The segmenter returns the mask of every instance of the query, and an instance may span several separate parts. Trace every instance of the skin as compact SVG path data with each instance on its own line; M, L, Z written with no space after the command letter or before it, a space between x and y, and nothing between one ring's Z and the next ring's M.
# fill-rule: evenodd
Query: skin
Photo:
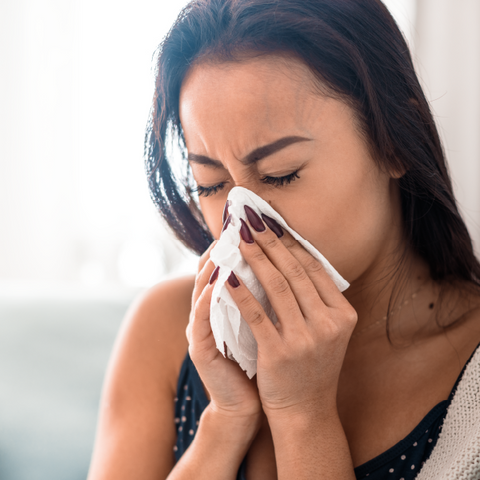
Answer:
M361 292L396 263L392 254L401 244L401 226L398 188L394 180L395 176L380 172L356 127L352 110L342 102L316 93L310 71L300 63L271 57L263 58L238 64L201 64L192 69L183 84L180 102L180 114L188 150L221 161L223 169L192 163L192 172L197 183L202 186L225 185L218 193L200 197L201 210L211 231L217 239L222 229L221 214L230 189L237 185L248 188L269 202L286 220L289 225L310 241L351 284L345 295L359 315L358 329L368 324L377 312L385 312L384 303L372 311L373 298L378 295L379 288L372 289L360 300ZM295 135L311 140L293 144L251 166L243 166L239 160L255 149L283 137ZM297 171L300 178L287 185L278 187L262 183L260 179L266 176L279 177ZM417 258L417 269L425 271L425 265Z
M201 256L197 275L161 282L147 291L131 306L115 346L104 387L95 450L88 480L235 479L242 458L247 457L247 480L308 479L354 479L353 469L382 453L408 435L434 406L447 398L461 370L480 341L478 298L446 289L438 309L438 287L430 280L425 262L410 250L399 310L395 308L390 325L395 344L389 343L382 318L386 312L392 285L390 279L404 245L397 180L401 173L379 171L357 127L352 109L339 100L320 93L309 70L295 59L273 56L228 63L204 62L191 67L181 87L180 116L189 154L202 155L218 161L216 168L191 162L194 178L199 186L225 185L216 194L200 198L201 209L211 231L218 239L222 229L222 213L229 190L238 184L252 190L270 203L296 231L313 243L352 286L341 294L315 260L287 234L279 239L270 228L258 233L248 224L254 243L240 242L240 250L264 287L280 320L275 327L241 282L237 288L227 287L257 340L259 351L256 376L250 381L236 363L224 358L215 345L209 322L213 265L209 257L212 246ZM201 416L195 438L177 463L172 455L177 433L173 420L177 382L187 348L202 380L210 402ZM308 140L292 143L248 167L241 161L253 151L286 136L301 136ZM288 175L297 169L299 178L284 186L266 185L261 179ZM435 324L435 314L444 325L463 319L443 330Z
M450 335L438 328L427 305L436 300L438 289L429 277L427 264L410 250L407 254L410 265L403 294L407 300L420 289L419 294L395 318L397 338L411 340L420 333L419 341L399 354L387 341L384 327L363 331L385 315L392 285L389 281L404 245L397 179L402 173L379 170L355 122L354 112L344 102L319 93L309 69L295 59L270 56L230 63L203 62L192 67L183 83L180 98L180 116L188 151L217 161L216 167L190 162L195 182L205 188L217 186L217 192L200 198L200 205L208 226L217 239L222 231L222 212L230 189L237 185L249 188L271 204L295 230L311 242L352 285L342 295L304 249L287 234L279 240L269 228L262 234L249 227L255 243L240 243L240 249L265 289L280 320L275 328L245 287L228 288L259 343L258 371L255 385L249 382L236 364L224 358L215 348L207 318L212 287L205 277L213 272L213 263L204 257L203 282L197 281L187 333L190 353L203 381L213 409L233 417L260 420L259 412L266 414L275 446L277 468L287 479L290 466L306 460L281 441L294 426L312 425L320 420L332 435L335 452L328 462L333 471L313 451L305 454L319 468L308 473L354 478L352 469L402 439L434 405L447 397L459 371L480 339L478 328L454 330ZM291 135L308 139L288 146L254 164L246 165L241 161L256 149ZM286 175L298 170L299 178L284 186L266 185L261 179ZM460 316L471 307L470 302L451 307L449 291L445 299L448 315ZM369 438L369 433L386 424L388 418L395 434ZM429 386L422 390L421 400L412 407L412 387ZM361 331L362 342L350 338L352 333ZM437 351L451 348L441 357ZM439 375L434 383L430 378L438 371ZM322 437L311 444L322 445ZM362 448L367 440L373 448ZM394 407L385 413L385 404ZM464 349L460 357L456 348Z

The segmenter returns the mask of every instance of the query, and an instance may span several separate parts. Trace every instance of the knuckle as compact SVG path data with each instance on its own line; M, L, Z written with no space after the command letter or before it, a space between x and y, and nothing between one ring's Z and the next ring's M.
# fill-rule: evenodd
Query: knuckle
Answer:
M358 315L354 308L350 306L346 309L346 310L344 314L345 318L345 321L349 323L354 325L356 324L358 319Z
M294 336L290 339L289 343L289 347L290 353L293 357L301 356L307 353L310 347L310 343L308 337L306 333L302 331L297 331Z
M258 325L262 323L264 319L264 313L262 312L257 308L252 310L251 310L249 314L250 323L254 325Z
M269 283L271 288L273 292L274 293L278 295L284 295L288 292L289 288L289 285L285 278L281 275L276 275L271 278L271 279Z
M235 299L235 301L239 307L240 306L247 311L253 308L255 301L254 299L249 292L242 291L244 292L236 294L239 296Z
M318 345L311 336L307 335L302 335L299 342L300 352L301 354L310 353L314 352L318 350Z
M275 234L272 234L264 239L262 243L263 246L267 248L273 248L277 247L280 243L278 239Z
M288 249L292 249L296 247L300 246L299 242L292 237L293 238L288 238L283 241L284 246ZM303 248L302 246L301 248Z
M288 266L287 270L288 270L289 274L293 279L300 280L305 280L307 276L307 275L304 269L300 264L296 262L294 264L292 261L292 264Z
M282 344L276 349L275 354L275 362L277 365L281 365L290 361L291 356L291 352L290 345L285 343L282 346Z
M261 324L265 316L264 312L260 305L258 304L254 298L250 297L245 297L239 300L240 306L243 307L244 314L241 314L247 319L249 323L256 325Z
M326 323L324 330L324 338L328 339L328 341L333 342L335 342L339 340L342 336L342 330L340 326L336 323L332 321L327 324Z
M256 250L251 254L251 258L256 261L259 262L264 262L266 259L267 258L264 252L259 248L258 249L254 249Z
M311 257L306 261L305 265L305 269L310 272L313 273L318 273L322 271L324 269L322 264L316 259L312 257Z

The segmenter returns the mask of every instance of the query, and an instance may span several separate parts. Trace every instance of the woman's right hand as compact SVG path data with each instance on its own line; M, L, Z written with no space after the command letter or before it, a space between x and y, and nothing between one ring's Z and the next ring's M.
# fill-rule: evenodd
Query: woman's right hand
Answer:
M192 299L192 305L189 322L186 331L189 347L189 354L210 397L211 401L209 406L211 410L235 420L261 422L263 412L256 383L256 376L251 381L236 362L224 357L217 348L210 324L210 307L211 297L215 281L210 283L211 276L215 269L213 262L209 259L210 253L216 242L214 241L200 259Z

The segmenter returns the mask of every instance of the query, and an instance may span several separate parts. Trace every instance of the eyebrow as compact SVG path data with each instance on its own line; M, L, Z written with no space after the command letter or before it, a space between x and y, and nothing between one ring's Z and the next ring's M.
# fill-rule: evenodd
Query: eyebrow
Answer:
M312 139L298 136L287 136L289 137L284 137L274 142L256 149L240 160L245 165L251 165L283 149L292 144L305 141L309 141ZM217 168L224 168L221 162L205 156L192 153L188 153L188 162L193 163L211 166Z

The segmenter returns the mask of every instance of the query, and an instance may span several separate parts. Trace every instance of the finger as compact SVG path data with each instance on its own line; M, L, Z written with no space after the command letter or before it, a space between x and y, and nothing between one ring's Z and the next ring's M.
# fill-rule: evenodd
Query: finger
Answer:
M243 241L240 245L240 251L262 285L279 320L282 328L287 335L297 332L304 326L305 321L315 317L326 308L314 286L300 263L288 250L271 230L266 230L257 235L256 241L249 243ZM247 225L242 225L243 233Z
M196 276L195 281L195 285L194 290L192 296L192 309L200 294L207 284L209 280L215 269L215 266L209 257L211 249L212 249L216 240L202 256L199 263L199 270ZM200 268L200 264L202 264L202 268Z
M320 261L314 257L295 239L287 232L280 240L289 251L300 263L305 270L323 301L329 307L337 308L345 304L346 300L344 296L327 272Z
M210 256L211 251L217 243L219 241L215 240L210 244L210 245L206 251L202 254L199 260L199 262L197 272L201 271L208 260Z
M198 285L203 289L204 287L208 282L210 278L216 267L212 260L208 258L205 263L203 267L197 275L196 278L196 285Z
M324 268L320 261L311 255L290 233L285 230L273 219L262 214L262 217L269 228L277 234L283 232L283 234L279 239L289 251L300 263L311 280L320 296L326 305L330 307L340 307L346 302L345 298Z
M225 285L236 304L242 316L249 326L259 346L266 349L267 351L271 351L277 347L280 337L277 329L265 312L262 306L255 298L240 279L232 272Z
M211 296L216 278L215 277L212 283L208 282L199 297L192 310L186 331L187 339L189 344L201 342L204 342L208 336L213 335L210 324L210 312Z
M213 284L218 277L219 271L219 267L215 267L215 266L211 260L208 260L201 272L197 276L195 280L195 285L194 290L192 296L190 317L193 314L196 303L199 301L199 298L207 286Z

